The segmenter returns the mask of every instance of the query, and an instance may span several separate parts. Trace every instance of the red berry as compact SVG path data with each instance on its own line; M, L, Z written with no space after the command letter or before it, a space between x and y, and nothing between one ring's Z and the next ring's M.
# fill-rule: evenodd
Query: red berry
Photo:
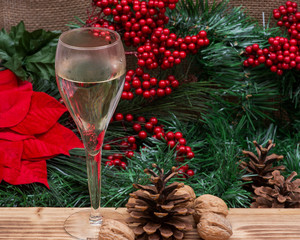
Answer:
M157 118L153 117L152 116L149 120L149 122L153 124L153 125L157 125L158 121Z
M186 147L182 145L178 147L178 151L181 155L182 154L186 153Z
M165 90L160 88L158 89L157 90L157 96L159 97L163 97L165 94Z
M150 91L149 91L151 96L153 96L153 98L156 94L156 90L154 89L150 89Z
M156 138L160 140L163 139L165 134L163 132L159 132L157 133L156 134Z
M248 48L247 46L245 50L249 55L252 51L252 46L248 46Z
M191 177L192 175L193 177L195 173L194 172L192 169L190 169L186 171L186 174Z
M166 136L168 140L173 140L174 138L174 133L172 132L168 132L167 131Z
M171 82L171 86L174 88L177 88L179 86L179 82L176 80L175 80Z
M175 138L176 140L177 138L177 140L183 137L182 133L181 132L177 132L174 134Z
M105 164L107 166L112 166L114 164L110 161L106 161Z
M249 67L249 65L248 60L244 60L243 64L245 67Z
M121 165L120 163L121 168L125 170L127 166L125 162L121 162Z
M142 95L143 93L143 92L142 88L137 88L135 91L136 94L138 95Z
M111 150L111 146L109 144L105 144L103 147L104 150Z
M134 156L134 152L132 151L127 151L125 154L126 157L128 158L132 158Z
M194 153L191 151L187 151L187 153L186 154L188 159L190 159L194 158Z
M171 149L175 147L176 144L174 140L169 140L171 141L168 141L167 145L168 143L168 145Z
M117 159L121 160L123 157L123 155L118 153L114 153L116 154L113 154L113 158L116 159Z
M133 130L137 132L141 131L142 128L141 125L136 123L136 124L133 125Z
M125 116L125 120L129 122L132 122L134 118L132 114L128 114Z
M190 50L194 50L196 47L194 43L190 43L188 46L189 51Z
M131 136L130 135L127 139L128 142L132 144L135 143L136 140L135 137Z
M263 56L260 56L258 59L259 63L264 63L266 60L267 59Z
M162 128L157 126L157 128L156 126L153 130L153 132L156 134L163 131L163 129Z
M107 7L107 9L106 7L103 11L103 13L107 16L111 14L111 9Z
M184 51L180 51L179 54L180 58L184 59L186 57L186 53Z
M129 91L130 89L130 83L129 82L125 82L124 85L123 91L124 90L125 91Z
M123 118L123 114L119 113L115 114L115 117L114 117L116 121L122 121L124 117Z
M186 141L185 138L181 138L179 139L178 140L179 144L182 145L186 145Z
M147 137L147 133L144 131L140 131L138 134L139 138L142 139L146 139Z
M143 97L146 98L146 99L151 97L150 91L147 91L147 90L143 92Z
M184 165L180 167L183 168L185 172L189 169L189 165L187 164Z
M284 72L280 69L278 69L277 72L278 75L282 75L283 73Z
M156 78L152 78L150 79L150 83L152 86L156 86L157 84L157 79Z
M146 121L145 117L141 116L140 115L137 119L137 121L142 123L146 122Z
M277 72L277 68L274 64L273 66L271 66L270 70L273 72Z
M198 33L198 34L200 38L206 38L207 36L207 35L206 31L203 30Z
M259 45L257 44L253 44L252 46L252 50L255 51L257 51L259 49Z
M112 161L113 165L115 166L119 166L121 163L120 159L116 159Z
M152 132L153 126L154 125L150 122L147 122L145 125L145 127L148 132Z
M160 80L158 85L160 88L164 88L168 85L166 85L166 81L165 80L161 80L161 82Z
M186 171L185 167L181 166L183 167L178 168L178 172L180 175L185 173Z
M192 150L190 146L186 146L187 153L188 151L192 151Z
M165 90L165 94L168 95L172 93L172 89L170 87L166 87Z
M144 81L142 84L143 89L149 89L150 87L150 82L148 81Z

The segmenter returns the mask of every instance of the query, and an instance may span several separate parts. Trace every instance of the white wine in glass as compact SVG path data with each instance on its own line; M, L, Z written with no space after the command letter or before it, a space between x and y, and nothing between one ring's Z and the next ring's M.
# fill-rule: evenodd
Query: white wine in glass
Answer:
M58 43L55 62L55 67L57 84L61 95L64 102L76 124L81 136L86 152L86 158L88 181L91 205L91 209L87 211L83 210L72 214L65 222L64 226L66 231L72 236L78 239L97 239L102 222L106 220L102 215L106 213L100 209L101 187L101 153L105 132L112 116L120 99L124 83L126 68L126 63L124 49L119 34L111 30L99 28L80 28L64 32L60 37Z

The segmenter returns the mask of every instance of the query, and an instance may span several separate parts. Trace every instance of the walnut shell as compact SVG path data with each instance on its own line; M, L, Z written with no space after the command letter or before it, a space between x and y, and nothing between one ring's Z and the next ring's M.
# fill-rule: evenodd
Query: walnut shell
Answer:
M178 189L177 190L175 194L176 195L188 194L190 196L190 200L182 205L185 205L181 207L185 207L192 208L194 207L194 202L196 198L196 196L194 190L188 185L184 185L184 186Z
M228 214L228 208L226 204L222 199L215 196L209 194L205 194L197 198L194 202L194 208L195 212L193 216L196 223L198 223L200 218L203 213L210 212L223 215L225 218Z
M135 235L133 231L125 224L115 220L111 219L105 219L105 220L101 226L100 228L98 240L133 240L135 239Z
M232 228L230 222L222 215L209 212L202 214L200 221L197 225L197 229L199 236L205 240L225 240L229 239L232 234Z

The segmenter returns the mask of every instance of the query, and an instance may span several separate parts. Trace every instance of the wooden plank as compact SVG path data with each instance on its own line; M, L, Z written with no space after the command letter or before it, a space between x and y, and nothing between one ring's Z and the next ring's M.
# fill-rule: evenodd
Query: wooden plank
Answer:
M230 240L270 240L296 240L300 239L300 209L230 209L230 213L228 218L232 224L234 234L232 236Z
M73 239L66 234L63 228L63 224L66 218L71 214L82 209L74 208L0 208L0 239L17 240L29 239L40 240L69 240ZM234 233L230 239L231 240L300 240L300 209L230 209L228 217L232 225ZM121 208L113 211L109 217L122 221L128 216L125 208ZM198 240L200 239L197 233L196 228L186 234L185 240ZM110 211L114 209L105 208L103 211Z

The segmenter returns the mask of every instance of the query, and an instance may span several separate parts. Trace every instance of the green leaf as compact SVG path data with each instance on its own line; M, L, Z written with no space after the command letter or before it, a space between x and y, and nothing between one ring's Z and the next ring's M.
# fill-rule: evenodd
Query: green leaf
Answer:
M0 40L1 38L0 45L0 57L1 59L6 61L8 60L11 55L12 57L15 51L14 41L13 41L4 29L3 28L0 32Z
M61 34L57 31L49 32L51 31L46 31L42 29L39 29L32 32L25 32L23 37L20 41L20 45L25 49L28 55L34 54L36 52L40 50L45 46L51 43L52 44L58 41L54 40Z
M18 43L19 41L23 36L25 32L25 26L23 21L22 21L16 26L12 26L9 34L9 37L14 40L15 43Z
M54 62L57 43L60 32L56 31L46 31L41 29L31 32L26 31L24 23L20 22L17 26L12 27L8 34L3 28L0 32L0 59L3 65L11 70L19 77L24 80L31 76L34 81L41 79L49 79L54 76Z
M55 75L54 65L55 61L55 52L56 48L48 45L44 47L41 50L30 56L26 58L25 63L25 67L32 77L34 81L38 80L40 78L49 79L53 76Z
M4 60L7 61L11 58L10 57L6 51L1 49L0 50L0 60Z
M22 64L22 59L15 57L13 57L4 63L3 62L3 66L4 66L9 69L13 72L20 78L23 80L25 80L27 79L27 75L25 70L23 69Z

